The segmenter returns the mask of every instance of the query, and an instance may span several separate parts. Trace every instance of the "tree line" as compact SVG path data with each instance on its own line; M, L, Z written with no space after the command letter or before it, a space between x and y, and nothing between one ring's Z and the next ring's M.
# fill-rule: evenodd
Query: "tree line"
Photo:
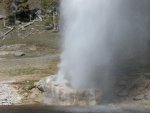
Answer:
M33 5L28 2L33 0L1 0L3 1L3 5L5 12L6 17L14 17L14 15L20 14L22 15L30 13L30 5ZM57 7L59 4L59 0L38 0L40 4L41 9L46 12L47 10L47 8L48 10L50 6L55 7ZM27 17L26 15L25 17Z

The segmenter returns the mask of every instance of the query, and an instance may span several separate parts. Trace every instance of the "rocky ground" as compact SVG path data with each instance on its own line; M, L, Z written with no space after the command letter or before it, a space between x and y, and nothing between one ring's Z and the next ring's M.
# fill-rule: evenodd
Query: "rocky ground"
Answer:
M22 30L18 30L18 26L10 33L2 39L0 39L0 105L11 105L38 104L43 102L42 98L43 96L41 91L37 88L36 87L36 82L37 82L42 78L49 75L54 74L57 72L57 65L59 58L59 52L57 42L59 42L58 39L58 34L47 30L42 26L44 24L41 22L35 22L34 24ZM0 30L3 31L3 27L0 26Z
M3 63L3 65L4 66L0 66L2 70L1 69L0 78L1 78L0 83L0 105L25 104L33 104L42 103L42 92L36 88L36 82L37 82L43 77L47 75L42 75L42 73L48 73L43 71L46 70L45 71L49 70L47 69L51 64L48 67L48 63L44 70L42 67L42 64L47 63L45 62L53 63L53 60L58 56L46 56L47 58L44 57L44 61L41 57L31 59L22 58L20 62L18 61L18 57L15 61L14 58L11 64L6 67L5 67L9 62L9 60L6 61L6 59L4 60L4 59L0 61L1 65ZM23 63L23 59L27 64L28 61L29 65L31 62L33 66L29 66L29 68L24 67L24 64L18 65L16 64L19 63ZM33 65L35 65L36 69L37 70L33 69L30 70L30 68L34 68ZM36 62L37 63L32 63L34 62ZM55 65L57 64L52 64ZM40 65L41 65L41 66L37 66ZM4 64L6 63L6 65ZM18 69L19 67L19 71ZM14 69L15 68L17 69Z
M1 58L0 63L0 103L1 105L24 104L33 104L42 103L42 92L37 89L35 84L42 78L42 77L50 75L48 74L49 72L52 74L57 70L53 68L56 68L58 56L57 54L53 55L47 55L29 58L19 58L24 56L17 55L17 56L14 54L16 58L10 58L12 59L5 58Z
M115 96L109 97L112 99L102 102L101 97L101 92L95 88L95 90L91 89L80 90L72 89L69 85L68 81L63 81L59 82L55 81L55 76L46 77L50 75L54 75L57 71L57 65L59 61L59 52L56 46L59 41L57 38L58 37L57 33L53 33L49 31L44 31L43 35L39 35L39 37L35 34L27 38L23 39L19 37L10 38L6 37L4 40L0 40L0 99L0 105L17 105L36 104L45 103L51 105L92 105L104 103L108 103L119 104L117 103L126 104L130 104L134 105L143 106L149 108L150 104L150 75L148 71L146 72L125 74L125 73L117 75L115 83L116 90L115 91ZM13 36L17 34L11 34ZM42 36L42 41L41 39Z
M44 103L48 104L49 105L69 105L74 106L79 105L83 106L92 105L106 104L119 105L117 104L125 105L138 106L146 108L149 108L150 104L150 97L149 93L150 85L150 79L146 78L150 75L144 74L145 75L140 74L138 78L138 75L130 77L128 76L123 77L123 75L122 74L122 79L119 80L121 81L114 81L116 82L115 86L111 92L111 94L108 94L108 96L102 94L101 90L97 89L77 89L71 88L69 83L67 80L59 81L56 80L57 76L57 75L47 77L42 79L38 82L37 86L43 93L44 91Z

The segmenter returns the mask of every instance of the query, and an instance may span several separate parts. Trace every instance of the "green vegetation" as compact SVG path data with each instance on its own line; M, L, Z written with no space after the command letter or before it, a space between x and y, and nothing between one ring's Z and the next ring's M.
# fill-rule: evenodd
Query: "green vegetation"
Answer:
M41 0L41 7L46 10L50 7L48 6L54 6L58 5L58 0Z
M53 17L53 13L52 15L53 11L54 9L50 9L48 8L53 8L58 6L59 4L59 0L41 0L41 6L45 11L45 12L50 14L45 15L45 21L44 25L46 26L53 25L53 20L54 22ZM51 10L52 12L49 12ZM49 11L47 12L48 9Z

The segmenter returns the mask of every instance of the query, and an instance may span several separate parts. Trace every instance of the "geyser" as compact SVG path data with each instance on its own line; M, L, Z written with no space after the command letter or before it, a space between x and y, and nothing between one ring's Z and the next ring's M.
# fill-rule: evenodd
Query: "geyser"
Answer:
M149 34L150 23L149 8L150 0L61 0L61 9L60 7L61 15L61 22L62 28L61 35L63 39L61 62L59 66L58 80L61 80L65 79L69 80L72 86L78 88L100 88L104 90L109 90L112 88L115 76L119 69L120 64L125 66L124 62L138 58L142 58L147 52L147 45ZM141 61L137 59L138 63Z

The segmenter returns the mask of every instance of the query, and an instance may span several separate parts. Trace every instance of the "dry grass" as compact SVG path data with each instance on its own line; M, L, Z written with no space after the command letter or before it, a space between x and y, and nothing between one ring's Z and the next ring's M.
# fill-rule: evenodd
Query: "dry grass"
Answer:
M41 22L35 22L34 24L28 27L24 30L19 30L19 32L18 32L17 28L4 39L6 40L0 40L0 46L9 45L20 44L24 44L26 45L18 49L20 49L25 52L26 55L23 57L18 58L13 56L14 55L8 55L2 57L8 59L0 61L1 65L0 66L0 73L3 73L11 76L24 75L37 74L41 74L41 76L52 75L50 74L55 74L57 70L58 59L59 49L59 34L57 33L53 33L50 31L48 31L44 30L43 23ZM32 30L33 34L28 36L29 37L24 38L22 38L31 32ZM35 50L33 50L33 51L28 48L32 48L31 49L35 47ZM56 55L56 57L54 58L52 57Z

